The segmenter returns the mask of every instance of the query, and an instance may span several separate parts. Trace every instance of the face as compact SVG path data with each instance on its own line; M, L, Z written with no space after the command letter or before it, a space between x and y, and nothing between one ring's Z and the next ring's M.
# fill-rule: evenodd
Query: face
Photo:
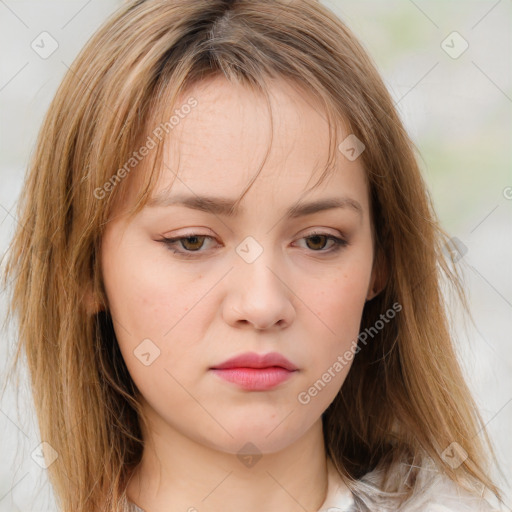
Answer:
M314 107L314 99L278 80L271 90L275 126L272 150L266 164L233 216L220 207L239 196L261 164L270 140L270 120L264 99L247 89L218 78L197 84L182 101L194 96L199 104L174 127L166 153L166 166L152 195L154 201L129 221L121 208L109 223L102 242L102 272L117 339L130 374L143 397L143 405L151 420L198 443L233 454L250 440L263 454L278 451L303 436L321 416L339 391L350 368L364 303L373 285L373 249L368 190L361 158L351 161L339 153L335 172L321 186L309 191L327 162L329 133L323 114ZM225 361L249 352L260 356L277 352L293 366L285 370L283 360L267 359L258 362L267 369L255 369L255 360L235 363L228 369L219 369ZM339 206L326 209L300 210L299 205L337 199ZM209 211L199 210L200 198L208 196L224 202ZM179 195L193 199L196 205L171 204ZM135 182L129 184L131 197L137 193ZM293 206L297 215L288 214Z

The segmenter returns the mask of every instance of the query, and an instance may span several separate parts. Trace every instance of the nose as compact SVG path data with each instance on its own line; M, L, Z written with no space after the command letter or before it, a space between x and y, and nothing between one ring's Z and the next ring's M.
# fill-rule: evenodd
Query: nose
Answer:
M240 327L248 325L255 329L260 330L276 328L281 329L291 324L295 317L295 308L292 301L295 296L285 276L285 272L277 266L270 256L271 250L263 252L255 261L249 263L241 259L235 263L235 268L230 273L229 290L224 305L223 312L224 320L234 327Z

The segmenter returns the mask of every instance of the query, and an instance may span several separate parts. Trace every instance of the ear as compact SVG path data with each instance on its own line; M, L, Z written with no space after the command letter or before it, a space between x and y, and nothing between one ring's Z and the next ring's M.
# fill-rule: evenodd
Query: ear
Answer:
M103 305L98 299L96 295L93 290L91 282L89 283L85 292L83 299L86 311L88 315L93 315L104 309Z
M367 292L366 303L382 292L386 285L388 280L389 272L388 264L382 249L378 248L376 252L376 256L374 260L371 277Z

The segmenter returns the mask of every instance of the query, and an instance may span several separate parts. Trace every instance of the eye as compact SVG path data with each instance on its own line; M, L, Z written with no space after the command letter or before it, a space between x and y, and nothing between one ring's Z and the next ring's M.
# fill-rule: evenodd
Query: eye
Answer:
M191 234L184 237L169 238L165 237L158 241L166 245L168 249L174 253L184 257L195 257L196 253L200 254L207 251L201 250L205 244L205 240L214 240L212 236L197 234ZM339 237L327 233L319 232L314 232L305 237L300 240L306 240L306 246L311 249L311 252L325 254L331 254L337 252L348 245L347 241ZM332 242L330 249L324 250L326 243L330 241Z
M204 245L204 239L212 239L214 238L206 235L192 234L185 237L167 238L164 237L161 241L173 252L178 254L182 254L187 257L189 255L186 253L205 252L200 250ZM175 248L178 243L182 246L183 249Z
M341 238L327 233L319 232L313 232L301 240L306 240L306 245L310 248L312 248L313 252L327 253L331 254L337 252L348 245L347 241ZM331 248L327 250L321 250L329 240L332 242Z

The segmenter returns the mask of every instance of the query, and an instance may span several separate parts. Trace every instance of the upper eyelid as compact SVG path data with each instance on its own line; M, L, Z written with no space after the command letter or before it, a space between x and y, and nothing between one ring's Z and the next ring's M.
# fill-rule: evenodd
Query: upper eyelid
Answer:
M301 237L307 237L316 235L333 236L342 238L346 236L346 232L342 230L334 228L305 228L307 229L311 229L311 231L306 231L306 233L302 234ZM173 236L168 236L162 235L162 238L165 238L169 240L174 240L192 237L196 236L199 237L204 237L217 238L217 236L212 234L199 232L200 228L195 228L199 230L197 231L190 231L192 232ZM331 233L327 231L329 229L335 229L338 233Z

